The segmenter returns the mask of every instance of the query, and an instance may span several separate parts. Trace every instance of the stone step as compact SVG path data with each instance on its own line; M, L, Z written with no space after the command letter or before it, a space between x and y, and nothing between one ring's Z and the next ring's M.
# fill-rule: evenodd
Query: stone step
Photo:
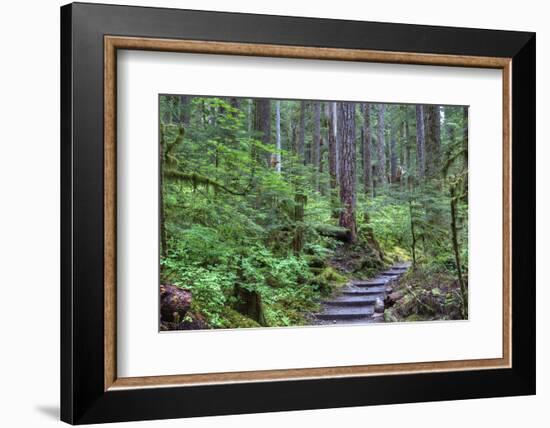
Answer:
M367 292L371 294L381 293L385 293L386 289L385 285L376 286L366 285L359 285L342 291L362 291Z
M411 265L409 264L396 264L390 267L391 268L407 269L410 268Z
M379 278L375 279L362 281L352 281L351 284L352 286L361 287L381 286L386 285L389 280L388 278Z
M366 307L332 307L326 310L322 313L316 315L317 318L325 320L339 320L362 319L369 319L374 312L374 306L373 305Z
M386 284L391 282L400 276L386 276L381 274L377 277L370 279L370 281L379 282L385 282Z
M407 263L393 265L376 277L365 280L353 280L340 290L339 294L336 294L323 302L323 311L315 315L318 320L318 324L324 325L339 324L360 324L384 322L383 312L375 313L374 309L377 298L384 300L387 291L391 291L392 286L407 272L411 265Z
M403 275L403 272L391 271L386 271L381 273L382 276L393 277L398 277Z
M366 318L346 319L317 319L318 325L324 325L328 326L335 325L363 325L367 324L383 322L378 319L371 317L364 317Z
M374 289L372 288L368 288L356 290L352 289L343 290L341 295L350 296L370 296L374 301L378 297L384 298L386 289L383 287Z
M327 301L322 302L326 305L331 306L369 306L374 305L376 300L377 296L364 297L344 296Z

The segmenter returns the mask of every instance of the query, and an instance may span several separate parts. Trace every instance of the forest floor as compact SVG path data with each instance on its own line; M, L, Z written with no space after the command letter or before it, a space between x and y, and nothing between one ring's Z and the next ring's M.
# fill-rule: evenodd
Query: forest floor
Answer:
M406 274L411 265L408 261L395 264L385 271L369 279L353 279L336 291L328 298L322 302L322 310L315 316L317 325L356 324L384 322L384 302L402 277Z

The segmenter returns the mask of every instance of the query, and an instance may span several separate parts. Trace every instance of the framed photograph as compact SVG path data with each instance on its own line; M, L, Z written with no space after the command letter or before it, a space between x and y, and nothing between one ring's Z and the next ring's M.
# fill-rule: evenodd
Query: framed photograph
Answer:
M535 39L534 33L75 3L61 8L61 189L62 195L61 420L75 424L535 394Z

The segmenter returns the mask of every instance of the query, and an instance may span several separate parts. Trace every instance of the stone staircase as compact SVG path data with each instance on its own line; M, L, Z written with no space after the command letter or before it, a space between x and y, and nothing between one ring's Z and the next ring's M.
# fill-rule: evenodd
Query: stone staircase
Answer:
M367 280L352 280L330 298L322 302L322 308L321 312L315 315L318 324L324 325L343 324L360 324L378 322L383 322L384 302L387 293L390 293L396 283L407 271L410 267L410 263L400 263L392 266L386 271L380 273L377 277Z

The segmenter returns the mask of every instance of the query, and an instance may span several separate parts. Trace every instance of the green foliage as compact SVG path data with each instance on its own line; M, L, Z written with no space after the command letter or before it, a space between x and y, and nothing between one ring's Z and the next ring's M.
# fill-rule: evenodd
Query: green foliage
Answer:
M220 326L223 322L225 309L228 299L226 291L231 287L235 280L235 275L231 272L227 272L222 266L206 268L190 264L179 262L169 258L162 261L161 266L168 271L170 276L177 278L173 283L184 288L191 290L193 298L192 303L192 310L200 313L204 315L212 326Z
M370 198L364 202L363 207L369 214L370 221L362 224L371 228L381 246L384 253L391 259L402 259L406 260L409 258L408 251L411 245L410 226L410 216L408 206L399 198L400 194L396 196L392 192L387 195L381 195L376 198Z
M211 328L259 327L258 321L241 312L243 303L237 289L259 297L267 326L303 325L311 322L311 314L318 311L321 298L347 282L348 276L369 277L396 260L413 260L413 250L417 269L449 280L457 275L456 257L450 239L450 187L457 189L457 232L463 276L467 278L468 255L467 250L467 148L460 136L465 123L461 108L444 107L441 146L442 160L440 177L425 181L416 177L414 106L389 106L386 110L386 135L396 138L400 161L404 166L400 183L380 185L374 195L357 193L357 243L344 244L348 230L338 226L337 215L344 209L334 197L338 190L329 188L328 151L325 145L319 149L322 169L311 164L313 137L313 113L306 102L304 147L299 147L301 101L281 101L281 148L266 143L261 131L257 131L258 119L254 100L199 97L160 96L160 124L162 194L161 223L166 239L161 255L161 281L178 285L192 291L192 311L200 315ZM442 299L451 306L459 303L455 294L433 291L443 289L435 285L427 291L429 299ZM362 189L362 164L357 144L357 189ZM272 164L277 155L281 156L281 173ZM362 117L358 115L356 135L361 135ZM275 139L274 120L271 120L271 142ZM328 122L322 117L322 139ZM371 126L378 127L377 116L373 114Z

